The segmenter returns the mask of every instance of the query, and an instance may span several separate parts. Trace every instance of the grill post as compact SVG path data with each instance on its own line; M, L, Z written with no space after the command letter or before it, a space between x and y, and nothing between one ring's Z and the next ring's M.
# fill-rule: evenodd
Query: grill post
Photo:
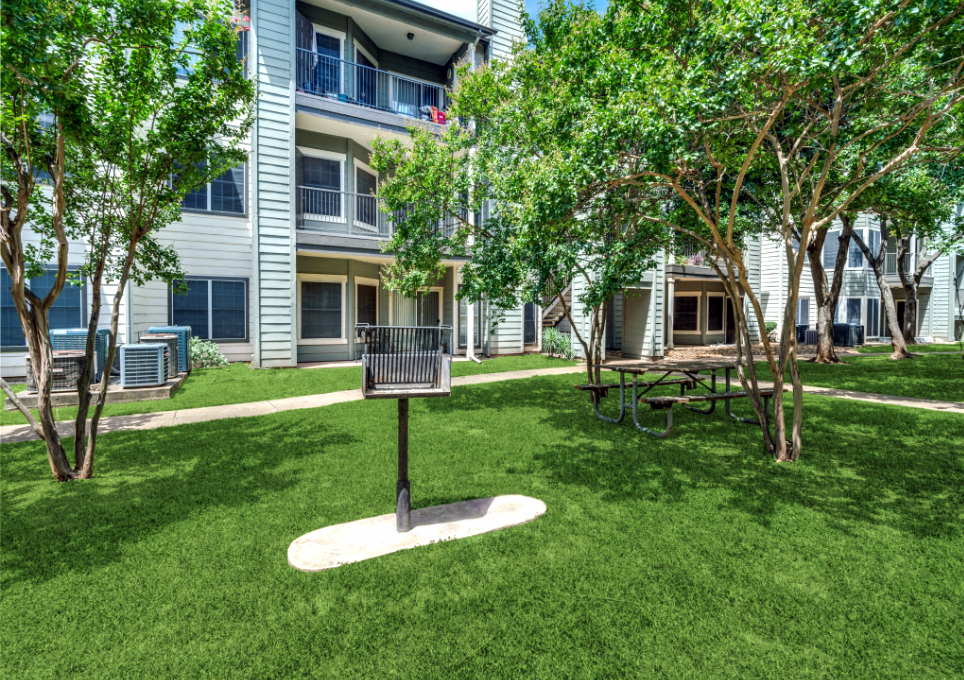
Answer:
M411 529L410 512L410 482L408 478L408 436L409 414L409 398L399 398L398 403L398 477L396 489L396 532L406 532Z

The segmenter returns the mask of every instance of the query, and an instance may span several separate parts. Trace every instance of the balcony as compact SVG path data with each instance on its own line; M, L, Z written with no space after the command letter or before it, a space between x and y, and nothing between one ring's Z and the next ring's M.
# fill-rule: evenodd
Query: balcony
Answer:
M420 81L370 67L298 48L297 53L297 90L309 93L343 103L351 104L371 110L391 113L432 122L444 122L444 112L448 107L448 96L442 85ZM443 112L440 117L435 112Z
M897 254L888 252L885 253L884 270L885 275L898 276L897 259ZM916 264L912 264L911 253L906 253L903 259L903 264L904 270L907 275L911 275L913 271L912 267L916 267Z
M403 213L387 214L381 209L381 202L376 196L304 186L299 186L298 193L297 226L300 230L331 235L380 239L390 239L393 230L392 224L403 217ZM447 236L453 235L457 225L456 217L448 217L440 221L435 228ZM467 212L461 217L467 220Z

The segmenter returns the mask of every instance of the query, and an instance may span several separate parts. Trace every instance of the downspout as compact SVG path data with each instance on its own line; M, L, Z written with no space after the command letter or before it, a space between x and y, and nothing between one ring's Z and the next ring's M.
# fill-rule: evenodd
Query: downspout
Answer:
M253 315L253 365L260 368L262 364L260 311L261 307L260 266L260 245L258 179L259 157L259 141L260 119L256 114L252 129L251 150L252 162L250 163L251 205L252 261L253 266L252 273L254 300L252 307ZM258 70L250 66L258 51L258 32L257 27L259 14L258 0L251 0L250 42L248 51L247 74L249 78L254 77ZM260 97L257 97L255 105L257 108Z
M480 364L481 360L476 357L475 352L475 340L474 336L475 322L475 304L470 304L466 301L466 337L467 341L466 352L467 358L475 362ZM476 70L476 52L477 46L482 36L482 31L478 29L476 38L471 44L469 55L471 68L473 72ZM475 212L473 209L469 215L470 225L475 226ZM475 148L469 150L470 157L475 156ZM461 279L461 267L458 274ZM470 173L472 169L472 165L470 163Z

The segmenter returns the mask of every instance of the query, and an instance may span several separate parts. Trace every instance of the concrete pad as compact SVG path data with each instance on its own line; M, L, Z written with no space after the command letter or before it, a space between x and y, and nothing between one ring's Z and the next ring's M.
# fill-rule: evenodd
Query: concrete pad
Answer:
M508 495L472 500L411 511L412 530L404 533L396 533L396 521L394 513L323 528L304 535L292 542L288 551L288 563L297 569L308 572L325 570L420 546L472 536L530 522L545 513L547 507L541 500L520 495Z

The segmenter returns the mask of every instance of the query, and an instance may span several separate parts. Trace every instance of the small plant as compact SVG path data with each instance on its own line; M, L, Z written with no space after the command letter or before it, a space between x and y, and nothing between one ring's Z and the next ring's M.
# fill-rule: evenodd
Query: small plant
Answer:
M559 351L558 353L566 359L571 360L574 358L572 337L571 334L565 333L560 333Z
M767 334L767 336L770 341L776 341L776 337L775 333L778 325L776 322L769 321L771 322L765 322L765 326Z
M559 353L562 333L556 327L551 327L543 329L542 340L542 353L550 355L554 355Z
M196 337L192 337L190 341L190 353L192 364L192 368L213 368L227 366L229 362L224 355L220 353L219 347L216 343Z

